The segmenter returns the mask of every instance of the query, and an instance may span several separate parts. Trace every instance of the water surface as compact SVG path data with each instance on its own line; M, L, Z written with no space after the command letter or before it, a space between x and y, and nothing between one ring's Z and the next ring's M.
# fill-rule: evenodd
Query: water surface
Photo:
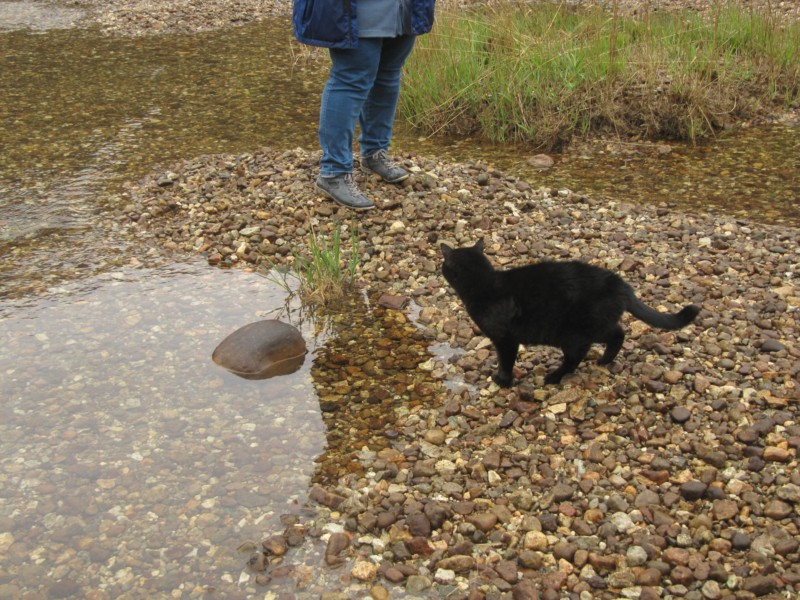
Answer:
M326 434L311 376L312 357L292 376L252 382L230 374L210 361L213 349L230 331L250 322L283 313L284 293L253 272L211 270L203 263L146 269L126 269L63 286L49 297L26 307L3 303L0 321L0 396L3 400L0 428L0 529L3 533L3 579L19 591L37 590L57 596L60 589L82 598L88 590L106 589L112 598L134 589L138 597L164 597L176 589L190 589L194 586L237 589L246 560L235 552L244 539L260 540L265 530L283 530L280 515L300 513L316 466L314 461L327 446ZM325 341L324 333L298 322L312 352Z

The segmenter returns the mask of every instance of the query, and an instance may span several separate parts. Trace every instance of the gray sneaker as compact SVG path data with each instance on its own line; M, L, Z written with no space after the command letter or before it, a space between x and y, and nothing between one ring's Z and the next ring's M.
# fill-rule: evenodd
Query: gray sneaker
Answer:
M356 210L367 210L374 207L374 203L365 196L358 187L351 172L330 177L319 176L316 181L315 187L324 194L329 197L342 206Z
M394 161L390 159L386 150L380 150L369 156L361 156L361 165L364 170L369 173L374 173L378 175L385 181L389 183L397 183L407 179L410 175L408 171L403 168Z

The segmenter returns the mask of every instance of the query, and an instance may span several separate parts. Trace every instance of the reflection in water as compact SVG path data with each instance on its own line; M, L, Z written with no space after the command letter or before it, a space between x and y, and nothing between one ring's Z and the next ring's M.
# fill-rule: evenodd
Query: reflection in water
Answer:
M397 414L434 399L433 389L415 365L429 356L416 329L402 313L365 305L360 299L331 312L305 312L286 303L284 290L257 274L196 264L114 272L60 288L60 293L27 306L13 301L0 302L0 397L4 398L0 423L0 539L7 590L86 598L87 591L104 589L112 597L165 597L177 590L216 590L222 598L241 590L257 591L245 558L235 552L245 539L260 540L268 532L282 531L291 518L304 520L309 486L359 469L354 453L367 443L374 451L388 445L385 436ZM217 344L241 324L276 317L299 328L311 352L296 373L261 381L245 380L215 365L209 357ZM291 560L319 567L322 554L311 537Z

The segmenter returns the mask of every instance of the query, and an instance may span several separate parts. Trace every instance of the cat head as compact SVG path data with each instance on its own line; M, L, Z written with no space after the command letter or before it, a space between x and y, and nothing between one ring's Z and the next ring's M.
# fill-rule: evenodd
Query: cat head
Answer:
M442 273L446 280L459 292L471 283L480 281L479 277L489 271L493 271L493 267L484 253L484 241L481 237L472 247L453 248L442 242L440 246L444 259L442 267Z
M471 248L464 247L464 248L455 249L445 243L441 243L440 246L443 255L446 261L456 250L472 250L478 253L483 254L484 248L484 239L480 238Z

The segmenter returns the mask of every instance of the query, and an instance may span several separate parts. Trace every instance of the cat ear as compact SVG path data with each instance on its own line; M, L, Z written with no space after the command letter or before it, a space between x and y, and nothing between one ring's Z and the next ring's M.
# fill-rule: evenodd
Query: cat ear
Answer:
M484 238L480 238L475 244L473 247L474 248L482 252L483 252L484 248Z
M440 246L442 253L445 257L445 258L449 256L453 251L453 248L444 243L441 243Z

